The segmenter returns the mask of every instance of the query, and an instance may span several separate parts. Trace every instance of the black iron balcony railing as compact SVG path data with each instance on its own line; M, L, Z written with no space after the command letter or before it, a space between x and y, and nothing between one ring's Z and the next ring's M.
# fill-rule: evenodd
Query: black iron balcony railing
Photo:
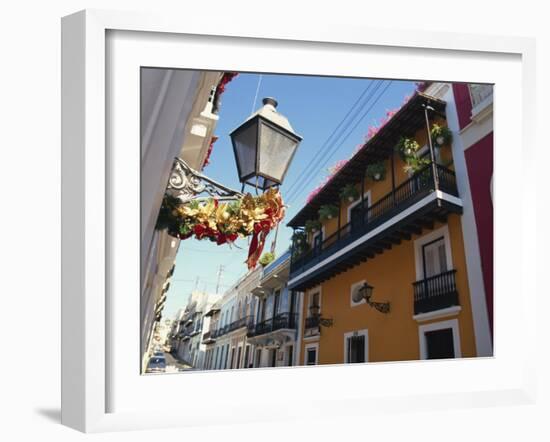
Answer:
M307 317L305 320L305 329L312 329L319 328L320 324L320 316L310 316L312 317Z
M433 165L430 163L372 205L363 208L359 215L326 238L317 246L312 248L303 254L293 258L290 269L291 274L299 270L304 271L341 249L355 240L374 229L436 190ZM438 189L453 196L458 196L455 174L454 172L440 165L436 165Z
M458 296L455 279L456 270L451 270L413 283L414 293L414 314L426 313L450 307L459 305Z
M281 313L269 319L260 322L253 325L249 326L248 335L249 337L262 335L268 333L278 330L283 329L296 329L297 323L297 314L292 314L287 312L285 313Z
M246 316L232 322L229 326L228 328L228 332L231 332L247 326L252 322L253 322L253 317L251 316Z

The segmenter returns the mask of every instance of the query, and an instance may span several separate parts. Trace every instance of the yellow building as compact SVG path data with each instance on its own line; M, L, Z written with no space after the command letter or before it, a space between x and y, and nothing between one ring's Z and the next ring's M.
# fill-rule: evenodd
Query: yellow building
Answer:
M301 363L308 365L376 361L390 361L477 356L472 310L461 221L462 201L458 192L453 167L451 141L436 147L437 141L428 136L426 117L432 129L434 123L445 126L445 101L417 92L332 178L296 215L289 223L295 230L289 285L290 289L304 292L301 352ZM417 141L419 147L416 158L423 157L426 164L415 167L415 171L405 170L404 158L395 148L403 136ZM328 205L337 207L332 215L322 220L320 228L305 230L306 222L319 219L319 209ZM367 166L383 162L385 171L377 178ZM350 184L356 187L355 198L343 195L341 190Z

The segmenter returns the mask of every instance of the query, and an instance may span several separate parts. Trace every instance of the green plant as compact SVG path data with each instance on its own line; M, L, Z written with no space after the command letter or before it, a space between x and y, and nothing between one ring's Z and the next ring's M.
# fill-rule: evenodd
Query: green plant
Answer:
M275 258L275 256L273 253L269 252L265 252L260 259L259 262L264 267L271 263Z
M396 146L396 148L401 158L405 162L407 162L407 159L411 157L415 157L420 147L419 143L415 140L410 138L401 137Z
M380 181L384 179L386 174L386 169L385 165L383 161L382 161L371 164L369 164L366 168L366 176L371 179L375 181Z
M179 222L175 214L176 209L181 205L181 201L176 197L169 194L165 194L162 203L157 220L155 228L158 230L162 230L167 229L170 234L175 235L179 232Z
M437 124L433 124L430 134L435 147L441 147L449 144L452 140L452 132L445 126L441 126Z
M414 156L413 157L409 157L406 161L406 165L404 167L405 172L411 172L416 173L427 165L430 164L430 160L426 158L421 158Z
M338 214L338 207L337 207L333 205L327 205L322 205L318 211L320 220L328 220L333 218L337 216Z
M319 220L307 220L305 224L305 230L307 233L311 233L316 231L320 229L321 228L321 224Z
M344 186L340 192L340 197L342 200L346 200L350 202L355 201L359 196L359 192L354 184L348 184Z
M303 231L295 231L291 237L291 241L296 245L301 245L305 243L306 243L307 239L306 233Z
M307 241L307 236L305 231L296 231L292 236L292 245L293 243L292 252L292 258L295 259L302 255L304 253L309 250L309 245Z

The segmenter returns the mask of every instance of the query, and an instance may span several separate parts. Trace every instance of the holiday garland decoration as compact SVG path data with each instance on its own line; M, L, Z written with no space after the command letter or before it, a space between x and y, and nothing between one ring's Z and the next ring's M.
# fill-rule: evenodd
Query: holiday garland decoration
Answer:
M162 230L166 229L169 234L182 240L194 237L199 240L208 239L220 245L227 243L232 244L239 238L252 237L246 262L249 269L255 268L264 246L267 235L284 217L285 209L280 192L276 189L271 188L261 195L253 196L248 193L238 200L227 203L221 203L213 198L200 202L196 200L184 204L177 198L167 194L163 201L157 222L157 229Z

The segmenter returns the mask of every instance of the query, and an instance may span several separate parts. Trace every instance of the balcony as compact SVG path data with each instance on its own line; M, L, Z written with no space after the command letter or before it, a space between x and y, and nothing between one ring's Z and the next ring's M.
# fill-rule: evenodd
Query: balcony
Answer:
M458 296L455 279L456 270L451 270L413 283L414 293L414 314L416 315L435 311L459 305Z
M276 342L283 343L290 339L294 339L295 331L297 327L297 314L285 312L286 313L280 313L273 317L250 326L247 335L250 342L256 345L266 345L271 342Z
M308 317L305 318L304 331L304 338L306 338L316 336L320 334L320 317L321 316L317 315L316 316L312 316Z
M248 327L249 324L253 322L253 317L251 316L245 316L229 324L227 332L232 332L244 327Z
M202 343L205 344L211 344L216 342L215 336L214 335L214 331L208 331L204 333L202 337Z
M402 241L411 239L411 234L420 234L424 228L432 229L435 221L444 222L449 213L462 213L462 203L459 199L454 172L440 165L433 166L429 164L375 203L368 207L363 208L358 218L352 223L347 223L325 239L320 245L293 259L290 268L289 289L304 291L361 262L372 258Z

